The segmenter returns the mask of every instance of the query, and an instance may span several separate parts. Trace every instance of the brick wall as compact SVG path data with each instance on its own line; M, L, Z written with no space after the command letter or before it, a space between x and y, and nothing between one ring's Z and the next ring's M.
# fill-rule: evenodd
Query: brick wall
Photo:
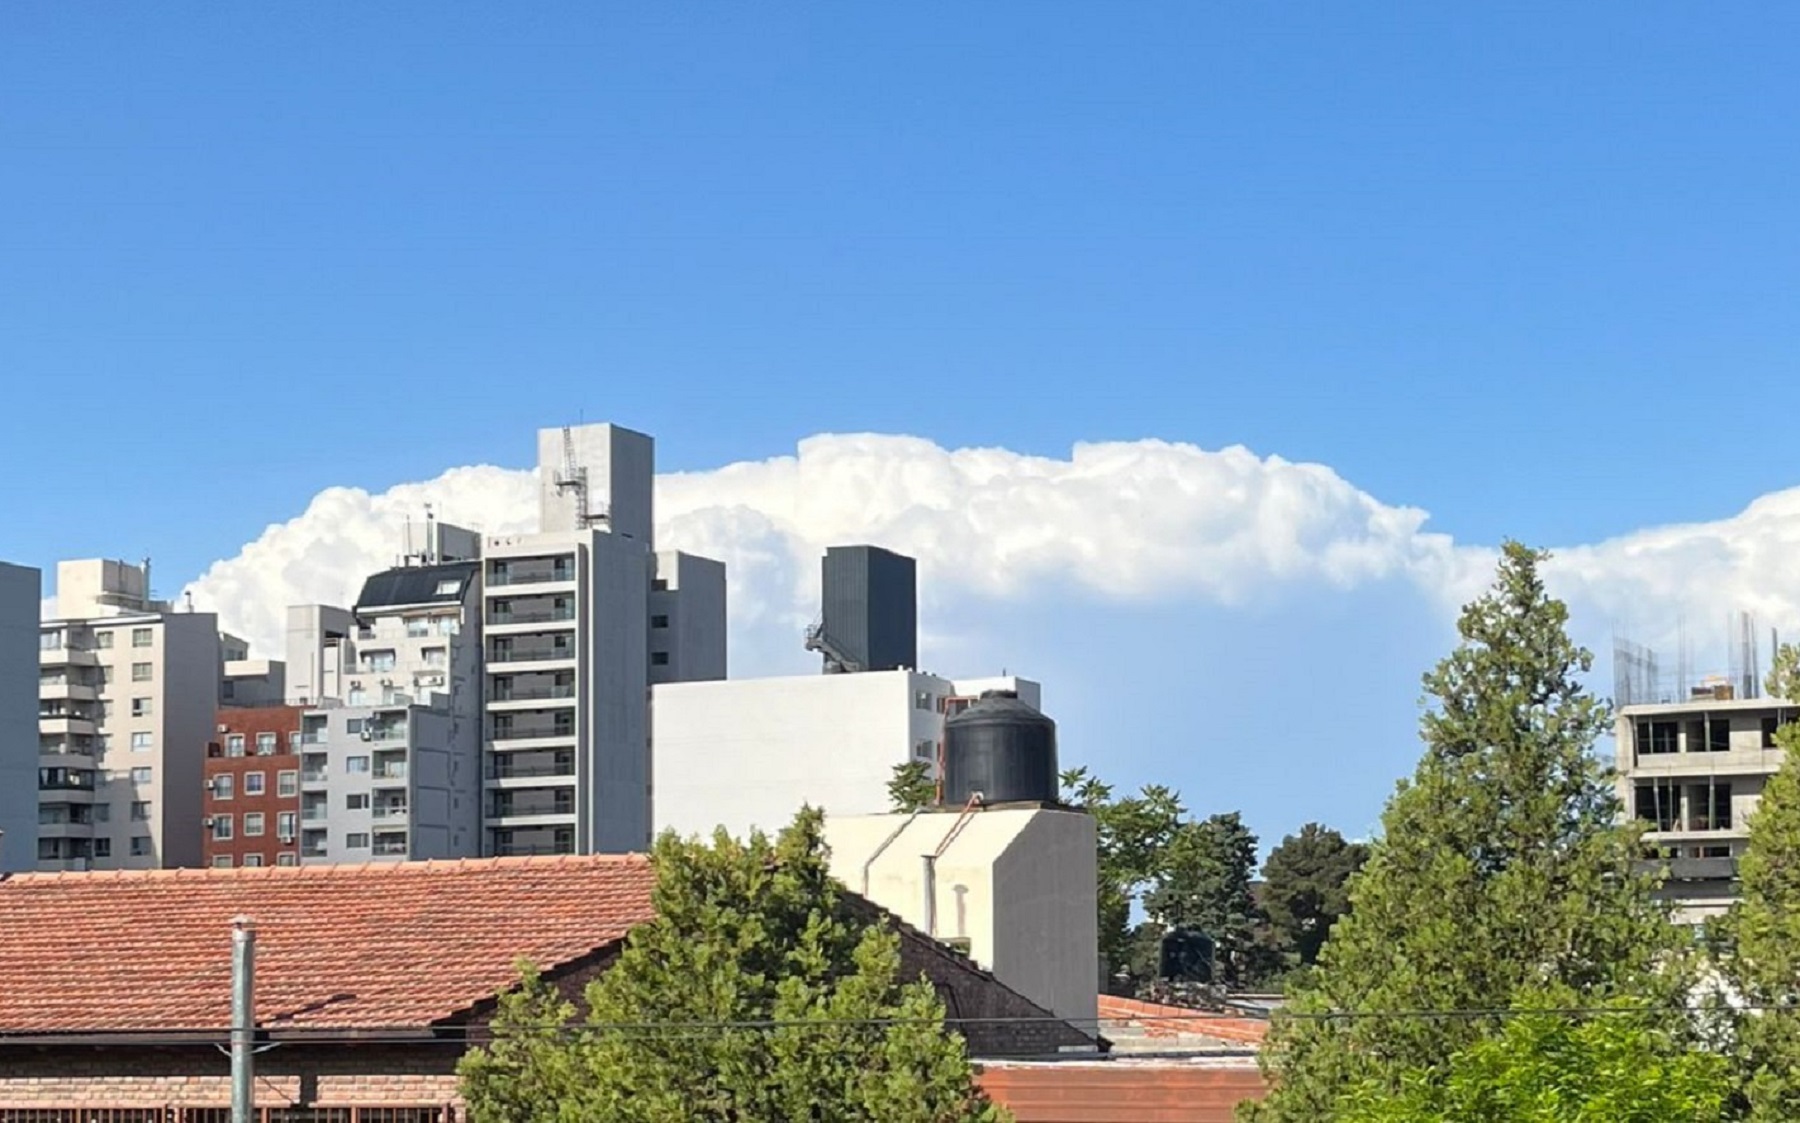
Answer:
M954 1026L966 1039L972 1057L1039 1057L1056 1055L1062 1048L1092 1048L1095 1040L1009 988L967 958L948 949L938 941L910 927L901 927L901 978L910 980L922 975L933 983Z
M229 1058L214 1047L16 1046L0 1049L0 1108L101 1106L116 1107L216 1106L230 1104ZM258 1107L313 1106L424 1106L458 1103L454 1067L462 1050L456 1044L408 1046L382 1045L321 1046L284 1045L258 1055L255 1094Z

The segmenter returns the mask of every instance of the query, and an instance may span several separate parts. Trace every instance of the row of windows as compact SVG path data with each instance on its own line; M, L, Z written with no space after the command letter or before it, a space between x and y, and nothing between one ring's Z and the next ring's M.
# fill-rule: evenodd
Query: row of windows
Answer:
M234 798L235 783L232 774L222 773L213 778L211 788L212 797L216 800L230 800ZM260 771L244 772L242 790L245 797L266 795L266 774ZM277 795L283 797L294 797L298 791L299 775L297 770L285 770L277 773Z
M286 867L298 865L298 855L293 852L283 852L276 855L275 866ZM235 856L228 854L214 855L211 865L215 868L232 868L236 862ZM265 866L262 854L243 854L241 864L245 868L255 868Z
M1682 720L1645 720L1635 722L1633 744L1637 755L1673 754L1682 751ZM1732 730L1728 718L1687 720L1685 748L1688 753L1711 752L1729 752L1732 748ZM1766 749L1776 748L1776 734L1787 719L1766 717L1759 720L1760 747Z
M113 857L113 839L102 837L90 840L43 838L39 839L38 856L40 860L64 860L74 858L84 858L107 859ZM149 836L140 835L131 837L128 841L128 853L133 857L145 857L153 855L154 849Z
M47 804L39 807L39 821L41 825L74 824L79 825L111 823L111 804L100 803L91 805L69 805ZM146 822L151 819L151 803L147 801L135 801L130 804L129 812L131 821Z
M154 628L148 627L131 628L131 646L135 648L146 648L153 647L155 641ZM40 633L40 648L44 650L60 650L65 644L65 633L59 630ZM114 647L114 629L94 631L94 647L98 649L110 649Z

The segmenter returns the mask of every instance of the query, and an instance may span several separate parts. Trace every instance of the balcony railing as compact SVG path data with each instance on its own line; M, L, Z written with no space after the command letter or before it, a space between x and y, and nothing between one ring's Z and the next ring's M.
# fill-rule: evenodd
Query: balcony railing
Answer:
M300 815L302 822L321 822L328 819L328 808L324 806L310 806L302 809Z
M573 608L537 608L533 609L493 610L488 615L487 623L491 625L526 624L573 621L576 617Z
M372 808L372 818L377 821L404 819L409 815L409 807L401 803L401 805L377 805Z
M327 778L328 770L323 768L302 770L301 781L304 783L315 783L324 782Z
M378 838L373 841L372 854L378 856L405 856L408 852L408 843L404 836L388 838Z
M565 803L495 803L490 805L488 818L498 818L561 815L571 815L575 813L573 801Z
M566 582L574 580L573 567L536 566L532 567L511 567L505 572L489 572L484 580L487 587L497 587Z
M378 766L374 770L374 779L379 780L402 780L406 778L407 768L405 762L397 762Z
M565 855L574 853L573 843L566 844L510 844L498 845L493 848L495 856Z
M306 745L325 745L328 741L328 735L324 730L303 732L299 739L300 743Z
M562 764L558 763L504 766L497 763L487 772L487 778L495 780L522 778L563 777L573 777L576 769L572 763Z
M494 726L490 740L497 741L527 740L574 737L575 733L572 724L561 725L553 723L515 723Z
M540 686L507 689L503 692L497 691L489 701L495 702L503 702L560 699L569 699L575 697L575 687L571 684L562 685Z
M489 663L503 663L534 662L556 660L571 660L576 657L572 648L555 648L501 649L495 648L489 656Z

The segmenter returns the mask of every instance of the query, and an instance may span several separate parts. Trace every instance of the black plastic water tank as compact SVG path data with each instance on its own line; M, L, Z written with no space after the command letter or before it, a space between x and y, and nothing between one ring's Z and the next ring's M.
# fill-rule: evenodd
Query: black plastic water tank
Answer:
M1054 721L1018 698L1016 691L988 691L973 705L946 720L943 798L946 805L964 805L977 792L986 803L1031 802L1054 803L1060 794Z
M1208 984L1213 981L1215 944L1210 936L1194 930L1177 928L1166 932L1161 939L1158 977L1170 981Z

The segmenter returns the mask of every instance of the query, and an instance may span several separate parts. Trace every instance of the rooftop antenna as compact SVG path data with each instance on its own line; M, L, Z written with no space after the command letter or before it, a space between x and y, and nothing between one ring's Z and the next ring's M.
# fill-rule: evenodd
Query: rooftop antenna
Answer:
M192 614L195 610L193 596L191 590L185 590L184 595L185 611Z
M584 529L609 522L607 513L590 509L590 494L586 467L577 463L572 428L565 425L562 430L563 444L563 467L555 476L554 485L558 493L573 492L575 497L577 526Z
M425 517L425 540L423 554L423 562L428 565L435 565L438 560L437 555L438 551L434 531L434 520L433 505L427 501L424 505Z

